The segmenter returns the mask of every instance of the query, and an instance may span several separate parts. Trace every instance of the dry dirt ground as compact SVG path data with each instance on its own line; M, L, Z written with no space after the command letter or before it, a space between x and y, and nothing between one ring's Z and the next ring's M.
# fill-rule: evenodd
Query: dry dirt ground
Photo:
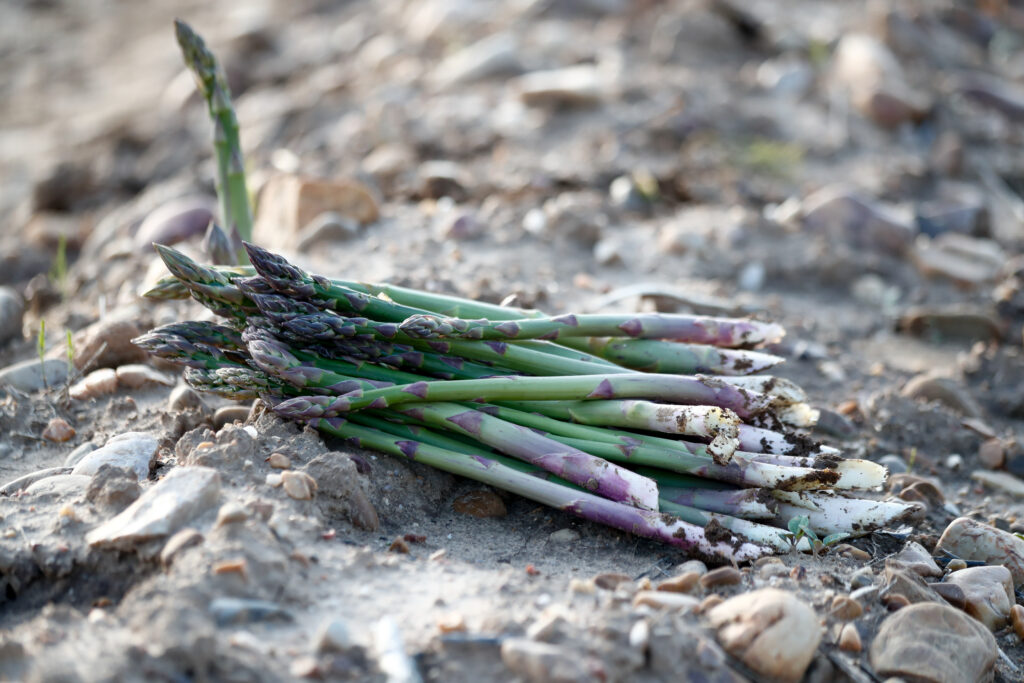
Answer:
M47 355L62 359L69 331L77 358L109 367L142 360L124 342L154 325L204 315L193 302L146 302L137 293L162 270L136 236L144 219L171 199L213 197L209 123L173 42L172 17L188 19L223 59L234 91L250 175L256 190L282 172L349 180L369 189L380 211L372 222L290 233L280 226L256 234L316 273L400 284L558 312L636 310L760 313L784 324L789 334L772 351L788 358L777 373L801 383L825 414L817 436L834 447L931 480L938 492L917 524L850 541L867 554L783 555L784 571L744 567L741 584L704 590L726 597L772 584L797 593L828 626L804 681L877 681L867 653L887 610L878 602L857 622L863 653L840 652L829 610L833 598L882 579L885 562L911 538L930 550L953 518L968 515L1010 532L1024 531L1024 484L1013 478L986 485L971 477L977 472L1024 476L1023 324L1024 158L1019 122L1024 119L1024 12L1013 2L762 2L738 3L577 0L239 3L12 0L0 8L0 280L25 300L25 313L0 343L0 367L36 357L39 326L45 320ZM395 624L419 676L434 680L606 680L763 680L720 648L700 616L635 611L631 592L679 573L688 556L503 494L504 515L477 518L455 504L480 485L306 433L258 410L225 427L221 399L171 408L171 386L148 385L75 401L60 383L35 391L0 385L0 484L55 466L124 432L151 432L160 440L148 479L153 482L187 461L219 470L219 502L237 501L242 521L217 524L218 504L190 523L204 538L168 558L163 539L119 549L91 549L85 533L139 495L127 474L0 498L0 680L406 680L376 631ZM266 483L272 452L282 452L321 483L314 501L294 500ZM995 681L1024 680L1024 646L1011 629L998 630ZM553 644L547 658L511 671L499 654L503 641L528 634ZM528 93L522 74L578 65L570 82ZM41 436L54 416L68 421L75 436L58 443ZM856 53L844 72L840 58L859 35L887 53ZM640 618L652 624L649 651L630 643ZM629 580L614 590L593 587L594 576L616 574ZM366 525L364 503L372 505L380 526ZM198 256L199 234L180 244ZM491 35L487 50L463 51Z

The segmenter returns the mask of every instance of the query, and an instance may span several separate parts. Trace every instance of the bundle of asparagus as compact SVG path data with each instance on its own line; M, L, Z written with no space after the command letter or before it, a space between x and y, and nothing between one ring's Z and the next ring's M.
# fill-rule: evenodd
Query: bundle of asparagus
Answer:
M742 561L793 547L788 522L795 517L814 534L864 533L908 515L912 506L860 497L855 492L881 488L887 472L874 462L843 458L836 450L813 443L803 434L818 418L798 385L763 373L783 360L754 348L781 338L782 327L754 320L654 314L548 316L538 311L510 308L385 284L373 284L314 276L262 248L244 241L246 266L203 266L168 246L155 245L172 275L145 294L154 299L194 298L226 321L165 324L134 341L153 354L186 366L185 378L193 387L237 400L262 399L275 413L354 443L461 475L615 528L665 542L712 560ZM248 238L251 221L231 100L216 61L195 33L178 21L177 30L187 64L195 73L215 124L222 213L232 237Z
M786 522L793 516L808 515L811 529L822 534L865 532L894 521L912 509L905 504L857 498L852 492L878 488L885 482L885 468L867 461L842 458L835 450L815 444L800 433L817 418L799 387L784 379L758 374L782 359L747 347L776 340L783 332L777 325L757 321L660 314L545 316L539 312L508 308L393 286L329 279L304 272L278 256L246 242L251 268L202 266L170 247L156 247L173 276L148 293L157 299L191 296L225 318L227 323L193 322L166 324L135 341L151 353L187 366L186 380L196 388L238 400L260 397L278 414L364 446L429 464L639 535L656 538L705 556L741 560L791 548Z

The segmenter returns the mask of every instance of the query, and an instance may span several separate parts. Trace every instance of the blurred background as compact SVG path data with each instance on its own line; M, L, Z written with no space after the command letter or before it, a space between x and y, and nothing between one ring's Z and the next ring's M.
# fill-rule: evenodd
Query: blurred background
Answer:
M998 336L1020 344L1020 247L1024 233L1024 167L1018 123L1024 116L1024 9L1014 2L753 2L582 0L359 2L20 2L8 0L2 7L0 78L0 283L14 286L28 301L27 327L69 287L90 307L131 301L152 260L147 243L156 240L197 246L213 205L211 124L175 44L171 19L181 17L203 35L224 64L235 99L257 213L256 240L322 271L399 282L554 309L615 303L673 310L692 304L686 297L725 297L729 307L765 306L764 295L842 299L867 316L856 333L883 328L933 329L935 320L901 319L911 305L962 303L974 316L951 330L970 339ZM74 303L60 315L74 329Z

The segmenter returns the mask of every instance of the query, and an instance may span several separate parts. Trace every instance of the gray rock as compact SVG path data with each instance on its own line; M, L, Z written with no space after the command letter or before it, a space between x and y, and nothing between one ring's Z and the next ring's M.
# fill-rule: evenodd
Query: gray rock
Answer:
M1024 584L1024 541L1012 534L966 517L954 519L944 531L936 547L935 553L947 552L966 561L979 561L988 564L1005 566L1012 574L1015 587Z
M594 673L600 670L599 663L589 661L573 650L556 645L534 641L523 638L509 638L502 643L501 650L502 661L511 672L527 680L537 683L583 683L594 680Z
M548 540L554 543L565 544L572 543L580 539L580 533L570 528L564 528L553 532L549 535Z
M59 474L41 479L24 488L25 494L39 497L43 496L59 498L71 494L77 494L83 491L88 485L91 478L83 475L69 474Z
M244 405L229 405L217 409L214 414L211 421L215 429L219 430L225 426L237 422L245 422L248 418L250 411L250 406Z
M312 221L301 229L296 238L299 250L306 251L317 246L325 246L336 243L351 240L359 234L359 224L353 219L331 210L317 215Z
M1024 498L1024 480L1008 472L977 470L971 474L971 479L980 483L989 488L1009 495L1018 498Z
M215 469L202 467L178 467L170 472L166 477L144 492L142 496L120 514L90 532L86 537L87 542L94 546L129 548L141 542L170 535L189 522L215 505L220 492L220 475Z
M343 653L357 646L351 635L348 625L344 620L337 618L324 623L318 634L316 647L317 651L325 653L330 652Z
M814 656L823 632L814 609L791 593L773 588L767 588L737 595L708 611L709 623L718 631L718 639L723 648L758 673L770 678L794 683L802 678Z
M996 640L985 627L969 616L943 603L926 603L904 607L886 618L872 644L870 652L870 662L876 673L882 676L901 676L923 683L979 683L992 680L993 670L997 657Z
M949 575L946 582L957 586L963 590L966 604L965 611L993 631L1003 628L1009 621L1011 607L1016 603L1013 587L1012 576L1007 568L1000 566L978 566L959 570Z
M339 453L328 453L317 456L304 467L304 472L313 478L318 489L317 504L329 519L341 517L347 520L357 527L373 532L379 528L379 519L376 511L360 484L360 478L355 463L349 458Z
M923 577L941 577L943 573L927 550L917 542L909 541L904 547L893 559L908 569Z
M10 339L20 339L22 335L22 323L24 311L24 303L16 291L8 287L0 287L0 345L5 345Z
M482 39L446 57L434 70L433 79L438 86L443 87L471 82L495 76L520 73L523 69L518 57L519 45L514 36L508 33L498 33Z
M172 391L168 400L168 409L173 412L181 412L189 410L202 410L205 406L200 394L191 387L184 385L177 387Z
M119 512L139 498L141 491L136 473L129 469L106 464L100 466L97 472L91 479L86 492L86 497L89 501Z
M818 234L847 243L860 248L872 249L899 255L903 253L910 247L917 231L910 219L889 208L869 200L856 191L844 186L830 186L816 192L806 198L803 204L803 223L806 230L813 234Z
M608 88L605 77L595 65L584 64L558 69L532 72L519 77L510 82L510 86L519 96L522 101L528 105L546 107L575 106L591 106L599 103Z
M46 359L42 363L37 359L31 359L8 366L0 371L0 386L7 386L26 393L31 393L49 387L61 386L66 382L68 374L68 365L65 360L53 359Z
M245 624L269 621L293 621L293 615L286 609L275 603L261 600L226 597L221 597L213 600L210 604L210 612L218 626L222 626Z
M938 402L966 417L978 418L982 416L983 410L973 398L967 388L951 378L936 376L929 374L921 374L908 381L901 390L901 395L918 400Z
M906 473L908 469L907 463L900 456L893 454L888 454L879 459L878 463L888 468L890 474Z
M49 477L71 473L71 467L51 467L24 475L8 482L0 488L0 495L11 495L25 489L35 482Z
M80 462L82 458L96 449L96 445L91 442L86 442L81 444L69 453L64 462L64 466L70 470L72 468Z
M872 36L865 34L849 33L841 39L835 50L831 75L834 82L847 91L854 106L864 115L883 127L894 127L909 122L919 121L926 115L931 105L930 98L907 85L900 63L886 46Z
M152 434L141 432L128 432L111 438L104 446L86 455L74 466L73 473L91 476L96 474L103 465L129 469L134 472L139 480L148 478L150 463L157 451L158 441Z
M135 235L134 240L135 247L140 251L149 251L154 243L169 245L203 235L214 216L216 204L213 198L202 196L188 196L166 202L146 216Z

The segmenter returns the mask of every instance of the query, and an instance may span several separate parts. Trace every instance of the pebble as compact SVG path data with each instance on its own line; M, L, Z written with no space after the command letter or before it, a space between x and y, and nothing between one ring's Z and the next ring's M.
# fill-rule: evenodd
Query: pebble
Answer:
M21 476L4 484L0 489L0 495L12 495L20 491L25 489L35 482L50 477L57 475L71 474L71 467L64 466L47 468Z
M1021 641L1024 642L1024 608L1020 605L1016 604L1011 607L1011 622L1013 630Z
M830 608L829 614L837 619L844 621L851 621L860 617L863 613L863 608L857 601L847 596L838 595L833 598Z
M359 224L354 220L331 210L317 215L308 225L302 228L296 237L298 250L305 252L317 247L327 247L332 244L348 241L359 235Z
M58 498L70 494L77 494L83 491L91 481L90 477L84 475L68 474L58 474L37 480L24 488L25 495L56 497Z
M965 236L950 234L931 240L920 239L915 245L913 256L914 263L920 272L927 277L944 277L965 288L976 287L992 282L997 279L1004 259L1002 256L988 258L977 253L980 249L974 251L958 248L959 244L967 240L983 244L989 243L991 240L979 240Z
M164 203L148 214L139 227L133 240L136 251L151 253L153 243L168 245L203 236L209 224L214 218L216 203L212 197L196 195L178 198Z
M147 331L148 324L144 315L137 309L133 307L122 309L74 334L73 338L74 362L77 369L82 370L89 368L114 368L125 364L146 363L149 357L146 351L133 344L131 340Z
M218 511L216 519L216 527L243 522L247 520L249 516L248 512L242 505L235 501L231 501L222 505Z
M978 458L984 466L990 469L999 469L1005 463L1005 449L1002 440L998 438L990 438L983 442L978 451Z
M339 618L335 618L323 624L316 639L316 651L322 653L344 653L358 647L352 637L347 622Z
M316 480L318 493L317 497L318 505L325 514L331 517L342 517L348 519L358 528L370 531L378 530L380 522L376 510L361 486L361 478L356 462L351 458L341 453L329 452L318 456L305 465L305 471Z
M293 617L290 611L275 603L261 600L236 598L232 597L219 597L210 601L209 610L218 626L236 625L270 621L292 621Z
M18 293L10 287L0 287L0 347L13 339L21 339L23 335L22 327L24 311L24 302Z
M916 541L908 541L904 548L892 559L922 577L941 577L943 573L927 550Z
M885 586L882 599L887 595L897 594L905 598L911 603L931 601L938 601L938 596L928 586L918 574L903 567L898 563L888 560L885 566Z
M389 552L401 554L409 554L410 550L409 544L403 537L399 536L392 541L388 548Z
M571 106L593 106L600 102L606 88L604 76L595 65L583 64L564 68L530 72L510 81L510 87L526 105L553 108Z
M205 405L200 394L190 386L182 385L176 387L172 391L168 400L168 409L172 412L183 412L193 410L203 410Z
M1019 498L1024 498L1024 480L1010 473L1006 472L982 470L976 470L970 476L972 480L978 482L991 489Z
M848 623L842 627L838 641L839 649L846 652L857 653L861 652L862 648L862 643L859 632L854 624Z
M87 534L86 539L90 545L129 548L144 541L169 535L215 505L220 492L220 476L216 470L203 467L178 467L142 494L139 499L119 514Z
M833 80L847 89L853 104L861 113L882 127L891 128L910 122L918 122L926 116L931 106L930 98L907 85L902 69L896 58L882 42L867 34L847 33L839 42L834 51L832 74Z
M508 638L501 643L501 659L505 666L514 674L534 683L585 683L593 680L598 672L599 663L593 662L574 651L552 644L534 641L524 638Z
M56 417L50 420L47 425L42 434L43 438L56 443L64 443L74 437L76 433L75 429L62 418Z
M151 462L156 454L158 442L154 435L144 432L129 432L113 437L102 447L91 452L85 456L74 466L73 473L92 476L96 474L103 465L129 469L135 473L140 481L148 477Z
M486 490L474 490L461 495L453 501L452 506L456 512L478 518L497 518L506 517L507 511L504 502L495 492Z
M901 395L918 400L939 402L954 411L967 418L979 418L983 412L980 406L973 398L967 388L950 378L933 376L928 374L921 374L908 381L901 390Z
M688 593L697 587L702 575L694 571L689 571L660 582L657 587L657 591L665 591L683 593Z
M658 609L676 610L688 612L696 611L701 602L692 596L681 593L660 591L640 591L635 594L632 603L634 607L644 605Z
M292 465L291 461L285 454L274 452L267 458L267 462L270 467L274 469L290 469Z
M211 420L214 429L218 431L225 426L237 422L245 422L248 418L250 411L250 407L242 405L228 405L217 409L214 414Z
M442 87L468 83L500 75L508 75L520 73L523 69L519 59L519 43L511 33L501 32L484 38L445 57L434 70L431 78L437 86Z
M890 474L906 473L908 471L908 467L905 461L900 456L893 454L888 454L880 458L878 462L889 470Z
M458 613L449 613L440 618L437 623L439 632L443 634L458 633L463 633L467 631L467 626L464 615Z
M551 533L548 537L548 540L554 543L563 544L568 544L579 540L581 536L576 530L569 528L564 528Z
M822 635L822 630L814 610L791 593L773 588L764 588L735 596L710 610L707 616L712 627L717 630L718 639L723 648L759 674L779 680L794 683L802 678L815 654Z
M161 564L165 567L169 567L179 553L190 547L200 544L204 539L203 535L197 530L193 528L184 528L172 535L165 544L162 549L159 557Z
M417 180L420 196L431 199L439 199L447 197L456 202L464 200L467 196L466 188L471 181L461 166L455 162L444 160L431 160L421 163L417 170Z
M139 364L120 365L115 371L119 387L135 389L140 388L148 384L153 384L165 386L173 386L175 380L147 365Z
M910 309L901 316L897 325L899 330L922 337L943 340L983 341L987 342L1000 340L1002 336L1000 323L986 312L967 309L944 309L921 307L915 307Z
M803 202L803 226L809 233L821 235L862 248L878 250L896 255L902 255L912 244L916 231L909 218L862 196L857 192L844 186L829 186L809 195Z
M967 568L969 565L962 559L956 558L949 561L946 565L946 570L951 573Z
M888 616L882 624L870 648L870 663L876 673L882 676L901 676L923 683L959 683L991 680L997 656L996 640L986 628L966 614L942 603L925 603L906 607Z
M380 216L377 202L369 188L358 181L350 179L307 178L291 175L279 175L270 179L261 192L253 236L254 241L271 250L293 247L298 234L318 216L327 212L334 212L363 226L375 222Z
M695 572L700 576L702 576L708 572L708 568L704 562L700 560L688 560L675 567L674 570L676 574L681 575L690 572Z
M284 471L281 475L281 482L284 489L288 496L297 500L311 500L317 491L317 484L314 478L305 472L295 471Z
M1016 122L1024 120L1024 93L1021 89L1005 79L983 73L976 70L960 74L953 82L955 89L962 94L982 104L998 111L1011 121Z
M138 499L142 492L136 472L125 468L104 464L99 467L96 473L92 477L86 492L86 498L95 504L109 508L119 512Z
M1010 609L1015 602L1012 578L1009 570L1001 566L977 566L964 569L950 575L946 581L951 584L959 586L963 591L966 602L965 611L994 631L1006 626L1010 616Z
M608 572L596 575L593 580L595 586L605 590L614 590L621 584L632 582L631 576L620 573Z
M930 588L944 599L948 603L957 609L964 610L967 605L967 599L963 589L953 583L946 582L928 583Z
M63 359L45 359L42 363L37 359L30 359L8 366L0 371L0 387L6 386L25 393L33 393L48 387L60 387L67 381L68 373L68 363Z
M740 570L734 567L726 567L718 568L710 571L699 579L700 586L705 589L709 589L718 587L736 585L741 583L743 576Z
M532 640L540 642L557 643L569 641L573 636L573 628L567 617L568 613L564 607L556 604L544 610L540 615L526 630L526 636Z
M112 394L117 390L118 384L115 370L108 368L101 368L90 373L70 387L69 394L72 399L79 400L84 400Z

